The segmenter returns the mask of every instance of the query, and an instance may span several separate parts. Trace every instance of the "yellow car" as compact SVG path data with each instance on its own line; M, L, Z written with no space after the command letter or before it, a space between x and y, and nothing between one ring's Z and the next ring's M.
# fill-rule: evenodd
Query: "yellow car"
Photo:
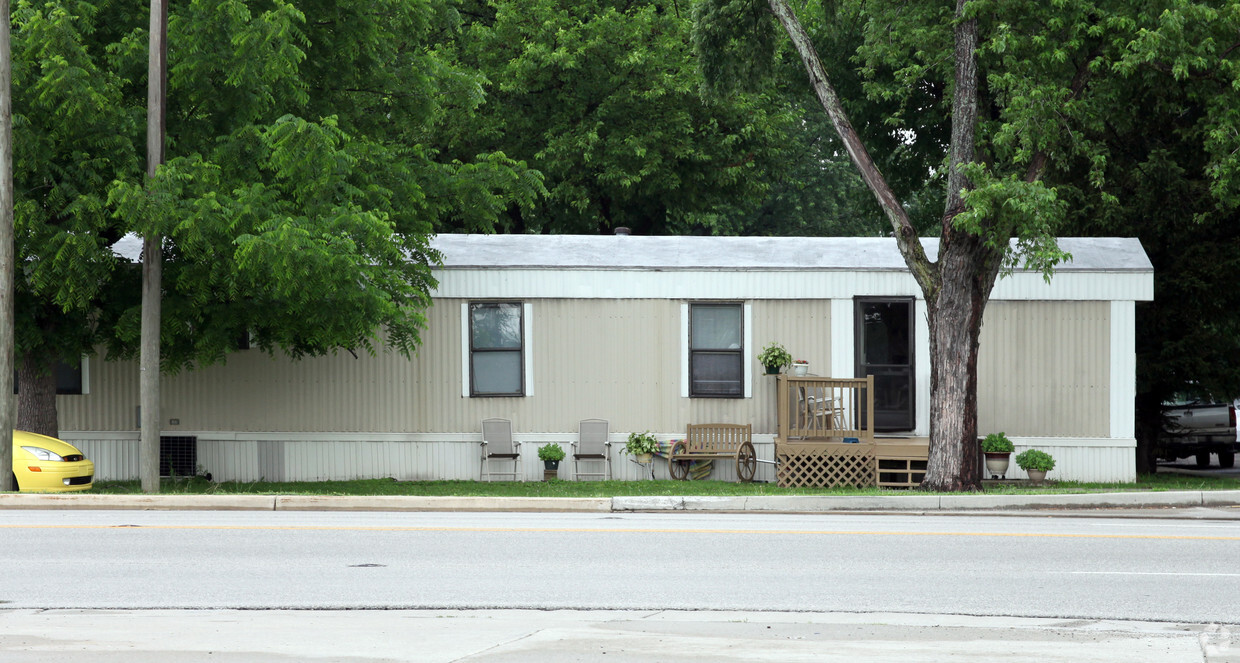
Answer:
M21 492L66 492L89 490L93 485L94 463L86 459L77 448L58 439L33 433L14 430L13 435L13 475Z

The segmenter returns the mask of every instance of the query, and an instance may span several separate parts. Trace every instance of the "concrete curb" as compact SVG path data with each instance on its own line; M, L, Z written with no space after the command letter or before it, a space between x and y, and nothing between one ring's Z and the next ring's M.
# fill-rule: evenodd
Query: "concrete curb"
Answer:
M1240 491L1179 491L1038 495L932 495L848 496L628 496L592 498L410 496L192 495L30 494L0 493L0 509L175 510L350 511L440 511L545 512L627 512L688 511L819 513L860 511L879 512L1019 511L1025 509L1062 509L1200 507L1240 507Z
M1033 508L1076 507L1080 508L1144 506L1149 507L1188 506L1201 506L1203 502L1202 491L1177 491L1173 492L1141 493L1062 494L1052 495L940 495L940 508L951 510Z
M916 495L874 496L763 496L741 497L612 497L612 511L764 511L787 512L882 511L950 511L1064 508L1101 508L1116 507L1137 508L1221 506L1240 506L1240 491L1170 491L1166 492L1137 492L1037 495Z
M512 512L516 511L579 512L611 512L611 498L479 497L429 496L276 496L274 509L284 511L489 511Z
M257 510L270 511L275 509L276 495L157 495L77 494L15 494L5 493L0 495L0 509L80 509L103 510Z
M1204 506L1235 506L1240 505L1240 490L1234 490L1232 491L1203 491L1202 493Z

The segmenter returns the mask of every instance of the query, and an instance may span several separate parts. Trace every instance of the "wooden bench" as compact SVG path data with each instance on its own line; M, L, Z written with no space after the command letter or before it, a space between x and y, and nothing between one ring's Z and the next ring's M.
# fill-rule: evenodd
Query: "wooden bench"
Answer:
M689 475L689 463L694 460L720 458L735 458L737 476L742 483L752 481L756 472L757 458L752 442L752 424L688 424L686 432L686 440L674 443L668 454L669 472L674 479L685 480Z

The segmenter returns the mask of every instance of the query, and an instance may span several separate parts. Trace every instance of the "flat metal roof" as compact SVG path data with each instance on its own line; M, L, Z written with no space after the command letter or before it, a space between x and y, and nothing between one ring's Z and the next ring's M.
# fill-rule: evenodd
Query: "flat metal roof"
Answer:
M848 271L903 271L908 270L893 238L815 237L622 236L606 235L523 235L440 234L430 244L442 253L444 269L484 269L701 270L764 271L774 270ZM1060 272L1102 271L1153 272L1153 267L1137 238L1059 238L1059 246L1074 257L1054 269ZM937 256L939 238L922 238L923 246L931 257Z

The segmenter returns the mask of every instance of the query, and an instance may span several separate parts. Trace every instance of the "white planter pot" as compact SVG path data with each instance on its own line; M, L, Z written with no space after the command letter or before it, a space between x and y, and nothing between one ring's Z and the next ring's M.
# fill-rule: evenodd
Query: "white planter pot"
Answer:
M985 461L987 472L993 480L1005 476L1010 463L1010 453L1003 453L989 452L985 454Z
M793 364L791 368L793 376L804 376L808 374L809 364Z

